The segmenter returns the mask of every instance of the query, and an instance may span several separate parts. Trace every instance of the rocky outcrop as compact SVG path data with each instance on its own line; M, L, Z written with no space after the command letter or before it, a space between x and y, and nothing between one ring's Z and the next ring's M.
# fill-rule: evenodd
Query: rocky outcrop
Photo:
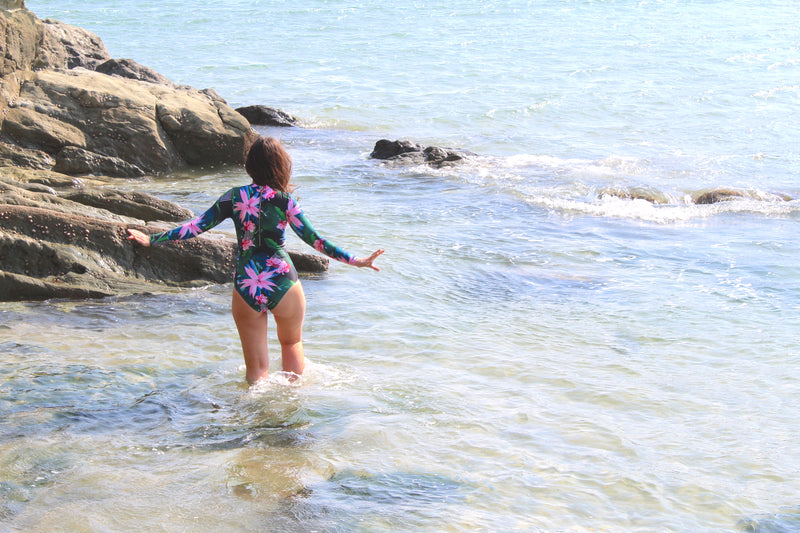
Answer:
M210 232L194 239L147 248L132 245L126 238L126 228L133 227L146 232L162 231L194 216L190 211L145 193L114 190L101 181L77 178L44 170L29 170L0 167L0 301L64 298L93 298L156 291L171 287L190 287L230 282L236 245L234 238L222 233ZM292 252L291 256L299 272L324 272L328 266L328 260L315 254Z
M194 239L148 248L134 246L126 238L126 228L135 227L147 232L161 231L193 216L190 211L145 193L109 188L110 177L136 177L185 167L243 163L247 149L257 135L243 116L232 109L216 92L178 85L153 70L128 59L112 59L99 38L90 32L53 20L40 20L25 7L23 0L0 0L0 150L0 301L36 299L103 297L231 281L236 240L226 234L211 232ZM299 272L321 272L327 270L328 260L315 254L290 253Z
M50 19L41 21L19 1L3 0L0 4L0 42L5 43L5 53L0 66L2 78L0 94L0 142L17 148L16 153L0 150L0 164L24 165L33 168L51 168L74 175L99 174L126 177L165 172L186 166L206 166L243 163L246 152L256 135L246 120L213 91L201 91L185 86L178 86L162 75L129 59L112 59L99 37L85 30Z
M424 146L410 141L400 140L391 141L386 139L377 141L370 157L374 159L386 160L394 163L418 165L427 164L434 166L440 166L451 165L460 161L473 154L467 151L444 148L436 146Z
M164 172L188 165L240 164L255 135L248 122L225 104L193 89L176 90L172 87L80 69L35 71L18 74L20 83L16 97L9 101L0 130L0 140L24 149L41 151L58 160L68 158L74 164L61 166L59 170L77 174L98 172L109 175L129 176Z
M298 118L278 109L261 105L252 105L243 107L236 108L236 111L248 120L251 125L256 126L289 127L298 125Z

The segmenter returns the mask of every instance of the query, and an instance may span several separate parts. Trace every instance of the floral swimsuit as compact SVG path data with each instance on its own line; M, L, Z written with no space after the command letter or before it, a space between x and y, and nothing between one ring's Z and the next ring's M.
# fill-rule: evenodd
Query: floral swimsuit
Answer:
M298 276L284 245L287 224L305 242L326 255L339 261L352 264L356 258L321 237L308 220L294 198L288 193L275 191L268 186L250 185L232 188L225 193L202 215L174 229L149 236L152 245L166 241L188 239L214 227L229 217L233 219L238 241L238 251L234 283L234 288L253 309L262 312L275 307L284 295L298 281Z

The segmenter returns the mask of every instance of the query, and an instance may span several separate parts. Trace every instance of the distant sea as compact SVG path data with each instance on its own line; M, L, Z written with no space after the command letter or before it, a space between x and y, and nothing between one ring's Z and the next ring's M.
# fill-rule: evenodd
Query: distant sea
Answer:
M317 228L333 242L359 255L385 246L380 274L334 264L326 275L303 280L308 299L305 341L310 366L301 386L291 386L281 373L277 341L271 333L274 372L268 381L248 389L229 307L231 285L93 301L0 303L0 529L27 531L614 531L800 531L800 243L800 7L795 1L548 1L344 3L337 1L27 0L29 10L98 33L113 57L133 59L182 84L214 89L234 107L263 103L297 116L302 127L258 130L282 138L294 159L300 202ZM228 187L248 182L242 168L199 168L112 185L147 191L201 212ZM368 158L376 141L385 137L472 151L467 161L441 168L393 165ZM725 202L701 203L703 194L727 190Z

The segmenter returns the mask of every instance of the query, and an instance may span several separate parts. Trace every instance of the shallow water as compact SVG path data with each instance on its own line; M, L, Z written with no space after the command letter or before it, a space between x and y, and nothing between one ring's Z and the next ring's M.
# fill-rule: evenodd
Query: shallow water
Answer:
M684 2L567 2L409 5L403 10L322 2L254 7L237 2L157 3L103 2L92 6L62 0L29 8L98 31L116 57L133 57L180 82L214 87L234 104L267 103L298 113L311 128L261 131L282 137L294 158L300 201L316 227L337 244L358 254L385 247L381 274L334 264L327 275L303 280L309 303L305 334L309 368L299 387L282 377L276 352L271 380L248 389L229 307L230 285L97 301L0 304L0 524L12 530L545 531L791 531L800 528L798 421L800 294L797 126L786 111L796 105L798 56L793 3L769 2L762 7ZM114 185L152 192L199 211L245 177L241 169L229 168L184 172ZM392 167L367 159L376 139L405 137L472 150L477 155L450 169ZM691 197L714 187L742 188L749 196L722 204L696 205ZM625 198L623 193L643 190L665 203ZM258 38L252 26L270 14L270 31Z

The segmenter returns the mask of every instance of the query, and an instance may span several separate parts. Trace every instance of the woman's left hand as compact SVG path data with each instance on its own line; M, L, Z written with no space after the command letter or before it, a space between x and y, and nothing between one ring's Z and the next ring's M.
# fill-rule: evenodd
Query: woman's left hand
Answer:
M368 267L376 271L380 271L380 269L372 264L378 257L384 253L385 249L379 249L366 258L358 258L352 263L353 265L361 268Z

